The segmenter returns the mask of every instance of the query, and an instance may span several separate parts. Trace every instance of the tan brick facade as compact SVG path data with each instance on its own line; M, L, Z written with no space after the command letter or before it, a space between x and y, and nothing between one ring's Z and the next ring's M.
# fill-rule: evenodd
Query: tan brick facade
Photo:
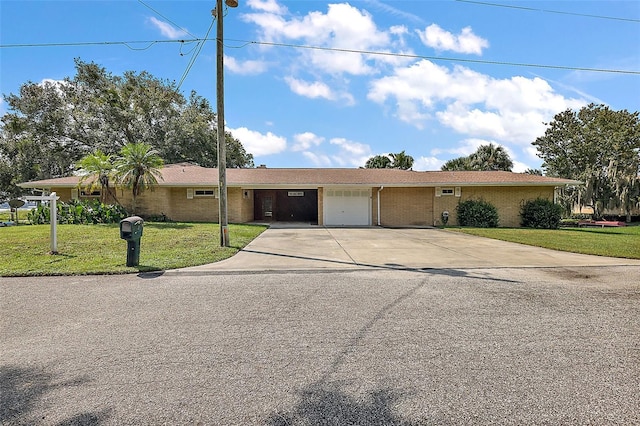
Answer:
M500 227L520 227L520 208L523 202L539 197L554 200L554 187L545 186L461 186L459 187L373 187L371 193L371 224L393 227L398 226L442 226L442 212L449 211L449 225L457 225L456 207L460 201L471 199L482 199L492 204L498 209ZM160 187L153 190L147 190L138 197L136 214L147 217L164 215L173 221L218 222L219 198L212 196L194 196L189 200L186 187ZM254 220L254 190L231 186L228 190L228 222L233 223L246 223ZM115 193L120 203L131 212L131 192L127 189L117 189ZM323 201L324 187L318 187L318 224L323 226ZM51 187L51 191L56 191L62 201L69 201L72 196L72 189ZM380 208L380 222L378 222L378 195ZM445 194L443 190L452 190L453 194Z
M471 199L477 200L481 199L494 205L498 211L500 227L520 227L520 208L523 202L539 198L537 197L553 200L554 196L554 187L464 187L460 187L460 197L455 197L455 187L453 195L442 195L438 197L434 197L434 219L436 225L442 225L442 212L447 211L450 213L448 225L457 225L456 208L459 202Z
M433 208L434 188L423 187L415 188L407 188L385 187L380 192L378 187L374 189L372 199L373 207L372 211L377 211L377 204L378 190L380 197L380 224L383 226L433 226ZM377 214L374 214L376 225L378 222Z

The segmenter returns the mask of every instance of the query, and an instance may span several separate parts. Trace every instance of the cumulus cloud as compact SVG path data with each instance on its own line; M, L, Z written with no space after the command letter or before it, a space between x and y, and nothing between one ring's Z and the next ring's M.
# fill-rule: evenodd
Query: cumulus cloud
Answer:
M439 51L453 51L459 53L481 55L483 50L490 46L487 40L475 35L470 27L463 28L460 34L456 35L443 29L436 24L431 24L423 31L416 30L421 40L426 46L431 47Z
M338 153L332 157L334 162L342 166L358 167L363 166L371 155L371 149L369 145L353 141L343 138L332 138L329 144L336 145L339 149Z
M160 30L161 34L171 39L178 39L183 37L188 33L181 29L176 29L171 25L163 21L158 20L154 17L149 17L148 22L150 23L159 30Z
M303 156L309 160L314 166L319 167L328 167L332 165L332 161L331 161L330 157L324 154L320 154L307 151L303 152Z
M227 70L231 72L236 74L247 75L256 75L264 73L268 68L267 62L256 60L247 60L241 61L229 56L224 55L224 63Z
M237 138L245 148L247 152L252 154L257 157L275 154L285 151L287 147L287 142L286 138L276 135L271 132L264 134L257 131L251 130L245 127L241 127L236 129L229 129L236 139Z
M284 14L288 11L285 7L278 4L276 0L247 0L247 6L252 9L268 13L275 14Z
M461 66L456 66L450 69L427 60L421 60L410 66L397 68L394 74L375 80L371 83L368 98L373 101L382 104L390 100L397 106L396 115L401 120L423 128L427 120L434 119L459 133L480 138L488 138L515 143L528 144L545 131L544 122L548 122L558 112L568 108L578 109L587 103L583 100L566 98L555 92L548 82L540 78L527 78L518 76L505 79L497 79Z
M285 80L293 92L299 95L310 98L322 98L330 100L335 99L335 96L332 92L329 86L322 82L318 81L310 83L302 80L291 77L286 77Z
M290 150L295 151L304 151L308 150L312 147L316 147L322 144L325 138L317 135L311 132L306 132L294 135L294 139L295 143Z
M391 47L391 33L378 29L370 13L345 3L329 4L327 12L313 11L304 16L289 16L283 10L273 11L255 8L255 12L245 14L240 17L245 21L255 24L258 28L258 36L261 40L271 42L295 42L322 47L358 50L373 50ZM347 73L353 75L366 75L375 72L374 68L368 64L368 55L348 52L313 50L300 52L300 60L310 68L333 74ZM394 26L393 34L402 36L402 30Z
M445 162L442 160L435 157L426 157L422 156L414 159L413 170L420 171L424 171L439 170Z
M292 77L286 77L285 80L291 91L301 96L313 99L321 98L333 101L342 100L348 105L356 103L352 95L346 92L341 92L333 90L329 85L320 81L311 82L307 82L303 80Z

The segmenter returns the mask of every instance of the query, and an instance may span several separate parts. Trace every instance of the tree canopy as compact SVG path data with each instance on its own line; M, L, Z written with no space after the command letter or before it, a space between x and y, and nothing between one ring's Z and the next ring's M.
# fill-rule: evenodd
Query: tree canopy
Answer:
M513 163L507 151L501 146L491 143L479 146L475 152L468 156L455 158L446 162L440 169L444 171L511 171L513 167Z
M365 168L393 168L397 169L408 170L412 168L414 163L414 158L407 154L406 154L404 150L398 153L391 153L387 155L377 155L368 159L365 165Z
M538 150L538 154L543 160L543 167L547 175L579 180L584 182L584 186L576 189L573 193L573 202L593 207L595 216L600 217L606 208L622 207L629 220L632 208L640 204L640 120L638 111L631 113L626 110L615 111L604 105L589 104L578 111L567 110L556 115L548 125L544 135L532 143Z
M186 98L176 90L175 84L159 79L144 71L139 73L128 71L121 76L113 75L101 66L75 59L76 75L60 81L28 82L22 85L18 94L4 95L9 112L2 116L0 128L0 199L22 193L16 184L24 181L66 176L73 174L80 159L99 150L106 155L116 155L126 144L143 143L150 145L167 164L186 161L206 167L217 167L217 143L216 116L207 100L193 92ZM225 136L228 167L253 167L253 156L246 152L240 141L227 132Z

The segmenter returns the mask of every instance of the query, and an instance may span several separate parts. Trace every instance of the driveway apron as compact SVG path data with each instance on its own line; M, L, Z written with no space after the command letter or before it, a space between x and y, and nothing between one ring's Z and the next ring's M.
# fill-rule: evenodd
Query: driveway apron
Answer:
M188 272L298 270L347 270L369 268L404 269L515 267L625 266L640 266L640 260L623 259L563 252L469 235L438 229L338 228L312 227L271 227L233 257L217 263L182 269L173 273Z

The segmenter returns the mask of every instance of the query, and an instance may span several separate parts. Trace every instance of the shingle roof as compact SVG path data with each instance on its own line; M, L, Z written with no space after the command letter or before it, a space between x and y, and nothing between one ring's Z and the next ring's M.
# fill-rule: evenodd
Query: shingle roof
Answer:
M248 188L312 186L366 185L371 186L445 186L449 185L466 186L557 186L581 183L573 180L501 171L409 171L394 169L358 169L336 168L269 168L233 169L226 169L227 186ZM165 166L162 170L162 179L157 180L159 186L201 187L206 186L218 186L218 169L206 168L191 164L183 163ZM27 182L19 185L26 188L76 187L80 177L73 176L54 179Z

